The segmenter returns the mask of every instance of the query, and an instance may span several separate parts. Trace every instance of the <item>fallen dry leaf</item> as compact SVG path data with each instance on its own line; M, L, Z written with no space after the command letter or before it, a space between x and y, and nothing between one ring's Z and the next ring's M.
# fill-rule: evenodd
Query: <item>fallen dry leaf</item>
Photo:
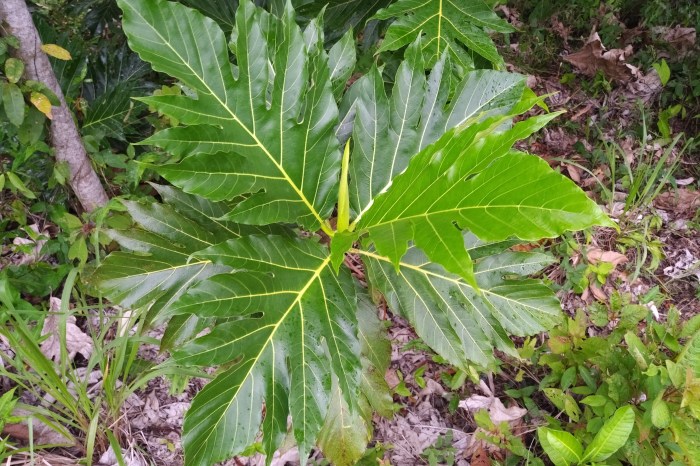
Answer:
M631 45L623 49L614 49L606 50L602 43L598 33L594 32L584 45L582 49L577 52L568 55L563 58L573 65L586 75L593 76L600 70L608 77L615 80L623 82L627 82L640 75L639 70L635 67L625 62L626 58L630 56L633 51Z
M602 262L612 263L615 267L622 264L626 263L629 259L624 255L614 251L605 251L597 247L593 247L587 250L587 259L590 263L595 264Z
M520 15L514 8L510 8L505 5L499 5L496 9L496 11L501 11L504 15L506 20L513 26L518 29L522 28L524 25L520 19Z
M688 217L694 217L700 207L700 191L692 191L686 188L680 188L673 191L665 192L656 197L654 204L657 208L675 213L681 216Z
M147 462L143 455L134 447L128 447L130 448L122 449L121 454L122 459L125 466L147 466ZM111 445L100 457L97 466L120 466L120 463Z
M75 440L67 430L60 432L50 427L37 418L32 416L30 412L22 409L15 409L12 414L22 418L32 417L32 434L31 438L35 445L52 445L71 446L75 445ZM3 435L8 435L19 441L26 442L30 440L29 424L24 419L21 423L9 424L5 425L2 431Z
M50 315L46 318L42 332L42 336L49 335L47 339L41 344L41 351L46 357L55 361L59 361L61 354L61 341L59 336L61 299L54 297L50 297ZM73 359L79 353L87 359L91 355L93 348L93 344L92 339L76 326L76 320L74 316L70 315L66 317L65 336L66 349L68 352L68 358Z
M577 167L573 165L567 165L566 168L569 175L572 180L577 184L581 182L581 170Z
M13 239L13 245L19 246L34 245L29 253L17 253L13 258L13 263L16 265L24 265L36 263L42 258L41 250L46 243L49 236L48 229L46 228L40 232L38 224L32 224L27 227L32 231L28 232L29 236L39 237L36 241L30 238L17 237Z
M619 144L620 150L621 148L626 161L630 166L636 161L636 157L634 147L634 140L630 137L625 137L623 141Z
M688 51L692 49L696 41L696 32L695 28L688 28L678 26L672 27L667 27L661 26L652 28L652 32L661 40L673 47L673 51L680 57L687 55Z
M498 424L502 422L508 422L517 420L523 417L527 414L527 410L514 405L508 408L505 407L499 398L495 397L488 386L481 380L479 387L487 395L485 396L475 394L466 399L459 402L458 406L472 412L484 409L488 410L490 419L494 424Z
M570 37L571 33L571 28L565 26L556 16L552 17L550 22L553 33L554 32L566 43Z
M470 462L470 466L490 466L491 464L488 453L484 447L483 449L483 445L477 446L475 451L471 458Z
M598 300L602 302L607 302L608 298L608 297L605 292L596 285L591 283L588 288L593 296Z
M656 69L651 69L646 75L642 76L640 72L637 80L629 83L623 93L626 97L627 100L640 100L644 103L648 103L655 99L662 90L663 86L660 78Z
M388 368L385 373L385 380L389 388L393 390L395 388L399 385L401 381L398 376L395 370Z

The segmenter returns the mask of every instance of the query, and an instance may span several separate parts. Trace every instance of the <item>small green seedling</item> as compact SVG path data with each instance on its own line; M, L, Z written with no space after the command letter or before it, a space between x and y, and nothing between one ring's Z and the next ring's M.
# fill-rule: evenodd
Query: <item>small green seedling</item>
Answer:
M579 440L568 432L543 427L538 429L538 438L545 452L555 466L584 465L590 465L599 463L609 458L626 443L634 424L635 415L631 406L625 406L618 409L610 419L605 422L593 440L585 449Z

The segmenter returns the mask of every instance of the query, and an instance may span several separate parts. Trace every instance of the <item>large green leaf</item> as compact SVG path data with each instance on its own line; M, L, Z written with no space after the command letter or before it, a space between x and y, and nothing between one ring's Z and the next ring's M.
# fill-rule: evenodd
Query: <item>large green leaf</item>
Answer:
M207 276L225 270L220 267L214 267L206 261L189 261L190 254L216 242L211 234L200 231L196 224L170 207L157 204L143 204L132 202L125 202L128 211L142 227L138 229L108 231L109 236L125 250L110 254L101 267L90 278L100 289L104 296L129 308L141 307L158 299L157 307L159 311L165 308L185 290L193 280L197 280L202 275Z
M153 185L168 204L123 202L138 227L125 230L110 230L106 233L121 246L122 250L110 254L96 271L89 276L89 284L93 287L99 289L103 296L128 308L148 307L147 320L168 316L171 305L191 286L199 281L229 269L206 260L191 260L191 255L200 250L226 240L248 234L274 231L283 232L281 228L243 226L216 219L231 210L231 205L223 202L215 203L196 196L183 193L173 187ZM170 322L166 340L175 339L188 328L196 328L196 319L179 318Z
M313 18L323 13L326 36L326 40L331 42L336 40L345 32L354 28L363 26L366 22L377 10L390 4L392 0L295 0L294 5L301 16L309 18Z
M518 74L490 71L471 72L457 86L454 95L450 98L450 73L445 71L447 59L445 54L427 78L423 70L423 60L420 53L421 41L417 40L406 50L406 59L398 69L391 97L387 96L381 74L376 67L355 83L349 95L355 96L355 121L353 133L354 148L352 153L350 169L351 181L351 207L356 217L361 217L369 208L374 198L387 189L396 175L404 171L412 157L427 146L433 143L448 130L462 124L472 118L508 112L520 100L525 84L524 77Z
M555 466L566 466L579 464L583 453L583 447L579 441L573 435L568 432L542 427L537 429L538 438L542 447L547 454L549 458Z
M412 159L407 169L395 177L389 189L377 197L364 215L355 221L358 232L367 232L379 253L385 255L397 265L410 240L424 250L431 260L440 264L449 271L471 280L471 259L462 245L462 237L458 227L469 229L479 238L489 241L501 241L513 236L526 240L554 237L567 230L581 229L597 224L611 224L601 210L574 183L555 172L541 158L511 151L514 142L530 135L556 115L550 114L521 121L503 132L503 118L495 117L464 127L453 129ZM517 111L527 108L519 105Z
M503 60L485 29L505 33L512 32L513 28L506 22L498 17L483 0L399 0L387 8L379 11L373 18L384 19L398 18L389 28L381 45L380 51L400 49L412 42L420 35L424 38L422 48L427 67L431 68L440 58L447 50L458 65L467 70L473 68L473 59L464 47L480 55L496 65L503 65Z
M634 426L635 415L634 410L631 406L625 406L617 409L613 416L606 422L585 450L581 463L588 462L598 463L607 459L623 446L626 442Z
M293 10L288 5L282 18L275 17L245 0L240 3L230 46L235 54L236 65L231 65L225 35L214 21L182 5L161 0L119 0L124 13L123 26L132 48L155 69L179 79L195 96L153 96L141 100L185 125L161 131L145 141L185 158L181 163L155 167L161 175L186 191L216 200L229 199L244 193L255 193L239 204L227 217L238 222L261 225L277 222L297 223L311 230L323 227L335 204L340 155L338 142L334 132L338 114L331 88L327 55L323 48L323 36L317 23L312 22L304 35L296 24Z
M197 395L185 419L183 438L187 463L199 465L220 461L240 452L254 441L260 426L263 401L265 405L265 416L262 425L266 453L271 456L287 431L287 416L291 415L293 432L304 459L326 419L333 380L348 410L356 410L360 373L359 344L357 333L355 285L348 271L344 270L338 275L332 270L327 248L310 239L299 239L286 236L247 236L210 247L194 255L196 259L208 261L235 269L232 273L220 274L197 284L173 306L173 313L235 319L217 326L208 334L176 350L172 356L182 365L215 365L234 362L234 366L226 370Z
M512 353L514 347L506 334L527 335L550 329L561 317L560 305L549 288L539 281L514 277L535 273L553 260L547 255L506 251L476 259L475 276L479 291L460 277L431 262L421 250L412 246L400 261L397 271L390 258L368 251L359 251L367 268L369 279L385 296L391 309L402 314L411 322L419 336L437 352L455 366L466 369L470 360L486 367L494 363L493 348ZM483 245L472 236L467 234L465 246L477 256ZM510 243L500 243L501 249Z
M366 451L367 445L371 437L371 425L369 419L365 419L359 410L351 410L343 398L336 383L334 384L325 422L318 435L318 443L326 459L336 466L354 466Z
M361 394L359 401L359 410L350 410L344 400L338 396L337 384L335 383L326 421L320 432L318 441L325 458L338 466L351 466L356 464L366 451L367 444L372 435L371 419L374 412L386 417L392 417L394 410L394 405L391 392L385 379L385 374L390 364L391 344L387 337L385 327L377 315L377 308L366 293L360 293L358 297L356 311L358 323L358 335L361 345L361 356L362 370L360 386Z
M324 19L325 43L333 43L347 31L364 24L377 10L390 4L392 0L290 0L299 15L299 22L306 24L322 14ZM215 20L226 33L230 32L235 26L235 16L239 1L235 0L178 0L183 4L197 9L207 16ZM274 13L284 10L287 0L253 0L256 5L267 8Z

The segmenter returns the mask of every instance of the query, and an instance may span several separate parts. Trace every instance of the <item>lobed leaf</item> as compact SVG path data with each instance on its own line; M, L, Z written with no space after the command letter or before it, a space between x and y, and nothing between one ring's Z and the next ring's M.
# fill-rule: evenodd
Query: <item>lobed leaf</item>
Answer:
M193 96L152 96L141 100L185 125L160 131L145 141L185 158L182 162L154 168L169 181L186 191L215 200L231 199L244 193L254 193L238 205L227 217L238 222L261 225L279 222L297 223L312 231L324 225L335 204L340 155L339 145L334 132L338 113L331 87L328 59L323 47L323 38L317 22L310 24L305 34L296 26L294 12L288 4L281 19L273 16L246 0L240 2L230 45L235 54L236 65L231 64L225 36L217 24L197 11L165 0L119 0L124 15L123 26L131 47L157 70L179 79Z
M354 145L350 164L351 184L351 205L356 221L365 214L376 197L388 189L394 177L405 170L413 156L437 140L448 130L461 125L471 119L507 113L520 100L525 84L524 77L518 74L490 71L481 71L470 73L461 81L450 100L450 76L447 56L443 56L427 78L423 70L423 59L420 52L421 41L417 40L407 48L405 61L399 66L391 96L387 96L381 74L376 67L356 82L348 93L349 98L354 98L355 122L352 136Z
M300 239L287 236L248 236L216 245L195 254L195 258L231 268L233 272L215 276L194 286L173 308L173 313L209 317L228 318L229 322L215 326L210 333L172 352L179 364L208 366L229 363L234 364L198 394L185 419L183 439L187 464L210 464L233 456L251 444L262 422L264 445L269 458L278 447L287 429L287 418L291 415L293 432L303 458L307 455L326 419L333 380L349 413L356 411L361 366L357 333L355 285L348 271L344 270L338 275L331 269L328 249L310 239ZM266 417L260 418L264 401Z
M379 12L373 18L380 19L389 19L399 17L390 26L378 51L398 50L412 42L418 37L423 36L422 52L425 57L427 68L433 68L445 51L449 52L451 58L465 70L474 69L473 59L464 47L474 52L498 66L503 66L503 60L485 29L505 33L515 31L508 23L497 16L483 0L399 0Z
M597 224L610 224L610 220L601 211L574 183L554 171L540 158L511 151L512 144L539 129L556 115L549 114L519 122L507 130L502 130L504 118L495 117L467 127L455 128L413 158L405 171L395 177L390 188L376 198L364 216L359 219L356 230L368 233L378 252L390 258L397 265L410 240L425 251L431 260L442 265L449 271L471 280L471 259L462 244L459 228L471 230L478 238L489 241L501 241L513 236L525 240L535 240L545 237L555 237L567 230L581 229Z
M147 307L147 321L160 320L170 317L171 307L191 286L199 281L228 270L226 266L216 265L206 260L191 260L191 255L200 250L228 239L254 233L271 232L284 233L284 228L258 227L240 225L217 219L232 208L230 204L221 202L217 203L192 195L187 194L168 186L152 185L168 204L124 202L128 212L138 226L127 230L110 230L106 232L123 250L111 253L88 279L88 284L113 302L132 309ZM187 316L178 317L170 321L162 344L166 347L202 329L198 319Z
M371 252L359 251L366 266L369 279L385 296L390 308L406 317L423 340L452 364L466 370L470 361L486 367L494 364L493 347L508 353L513 353L512 343L508 337L508 332L518 335L534 334L552 327L560 318L560 307L551 290L539 281L527 279L512 279L510 275L526 275L534 273L552 261L551 257L541 254L505 251L476 261L474 275L478 289L460 277L431 262L427 256L416 247L410 247L400 261L396 271L391 258Z

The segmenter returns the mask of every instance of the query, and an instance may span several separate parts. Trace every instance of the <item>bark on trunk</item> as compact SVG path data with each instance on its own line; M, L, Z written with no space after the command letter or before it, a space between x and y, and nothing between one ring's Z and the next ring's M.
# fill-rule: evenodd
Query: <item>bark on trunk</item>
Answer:
M71 113L67 107L64 96L46 54L41 49L41 42L25 0L0 0L0 21L4 23L4 27L0 29L9 35L15 36L20 41L20 47L16 54L25 64L25 77L45 84L57 95L61 102L60 107L53 107L50 131L51 143L54 148L56 161L68 163L70 175L70 184L76 196L84 209L90 211L108 202L108 197L88 157Z

